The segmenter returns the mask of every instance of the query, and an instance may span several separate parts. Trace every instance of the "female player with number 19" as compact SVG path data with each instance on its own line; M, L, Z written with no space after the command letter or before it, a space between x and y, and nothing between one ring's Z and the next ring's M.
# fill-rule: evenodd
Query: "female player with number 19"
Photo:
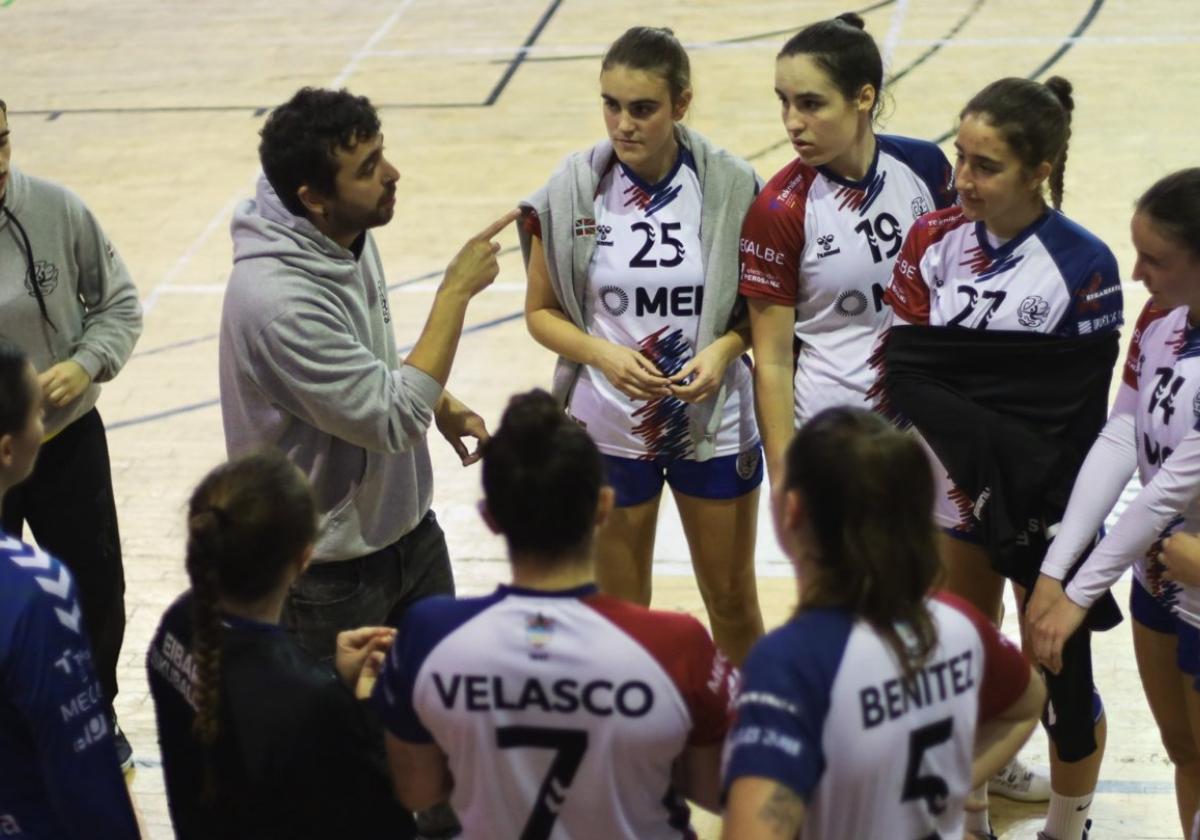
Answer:
M943 153L932 142L875 134L872 127L884 81L880 51L856 14L848 13L808 26L785 44L776 61L775 91L781 103L784 126L798 156L770 180L749 211L742 229L740 292L749 300L758 420L772 482L778 480L783 454L795 428L825 407L846 404L868 407L867 392L875 377L867 362L885 317L883 297L906 232L919 215L954 204L951 168ZM798 358L793 351L793 336L801 342Z

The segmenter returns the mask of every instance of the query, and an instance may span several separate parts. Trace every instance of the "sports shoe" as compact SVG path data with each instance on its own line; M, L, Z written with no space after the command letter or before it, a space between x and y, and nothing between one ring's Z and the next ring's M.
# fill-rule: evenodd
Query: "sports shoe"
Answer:
M111 725L118 762L122 773L127 774L133 769L134 764L132 747L118 723L114 714L110 714L109 719Z
M1086 821L1081 840L1088 840L1089 834L1088 830L1092 826L1092 821L1089 817ZM1056 840L1040 830L1037 835L1037 840Z
M1023 802L1044 802L1050 800L1051 790L1048 775L1027 767L1015 756L1011 761L991 778L988 783L988 794Z

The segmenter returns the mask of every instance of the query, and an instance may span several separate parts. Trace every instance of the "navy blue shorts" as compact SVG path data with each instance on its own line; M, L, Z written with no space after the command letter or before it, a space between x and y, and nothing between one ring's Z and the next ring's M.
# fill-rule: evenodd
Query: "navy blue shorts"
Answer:
M640 504L659 496L665 482L675 491L690 496L706 499L729 499L741 496L760 486L763 476L762 446L756 443L751 449L738 454L712 458L706 461L661 458L645 460L603 455L609 484L614 488L617 507L627 507Z
M1200 692L1200 630L1186 622L1150 594L1136 577L1131 588L1130 610L1135 620L1154 631L1165 634L1175 635L1178 641L1176 661L1180 671L1193 677L1193 687Z

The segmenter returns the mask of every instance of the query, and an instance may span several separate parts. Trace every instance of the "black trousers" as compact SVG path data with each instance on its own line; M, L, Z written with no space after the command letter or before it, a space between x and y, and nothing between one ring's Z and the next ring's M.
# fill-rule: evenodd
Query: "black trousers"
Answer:
M74 577L96 671L107 700L111 703L117 692L117 663L125 632L124 575L107 440L101 417L94 408L42 446L32 475L5 495L0 513L3 531L20 539L27 522L37 545L63 562Z

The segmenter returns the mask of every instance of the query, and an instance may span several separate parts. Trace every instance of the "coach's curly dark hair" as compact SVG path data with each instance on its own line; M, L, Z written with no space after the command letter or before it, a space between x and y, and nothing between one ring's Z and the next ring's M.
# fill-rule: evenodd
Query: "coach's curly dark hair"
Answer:
M306 210L298 195L298 190L305 185L327 196L335 196L337 167L335 152L339 147L347 149L376 136L380 130L380 121L374 108L366 97L353 95L344 89L334 90L306 87L301 89L288 101L272 111L260 133L259 157L265 176L285 207L297 216L306 217Z
M866 620L887 642L908 677L919 669L936 645L936 630L925 601L940 571L933 518L934 480L927 456L912 434L898 430L874 412L844 406L820 412L798 431L787 452L785 488L799 491L817 544L817 580L805 586L803 607L838 607Z
M189 503L186 566L192 589L193 653L197 679L193 687L196 713L193 724L193 735L206 751L206 797L215 797L215 779L212 772L211 752L219 736L221 643L221 601L248 604L266 597L279 585L289 564L295 563L316 536L316 509L306 478L280 452L264 451L228 462L211 471L195 489Z
M605 482L601 455L585 430L562 410L548 392L539 389L514 396L503 414L499 428L484 446L482 476L487 509L507 540L510 552L552 559L585 548L593 533L600 492Z
M960 119L972 114L981 114L998 131L1025 167L1032 170L1044 162L1052 164L1048 182L1053 207L1060 210L1062 203L1065 171L1074 105L1072 84L1064 78L1053 75L1045 83L1014 77L1001 79L988 85L972 98L960 114Z

